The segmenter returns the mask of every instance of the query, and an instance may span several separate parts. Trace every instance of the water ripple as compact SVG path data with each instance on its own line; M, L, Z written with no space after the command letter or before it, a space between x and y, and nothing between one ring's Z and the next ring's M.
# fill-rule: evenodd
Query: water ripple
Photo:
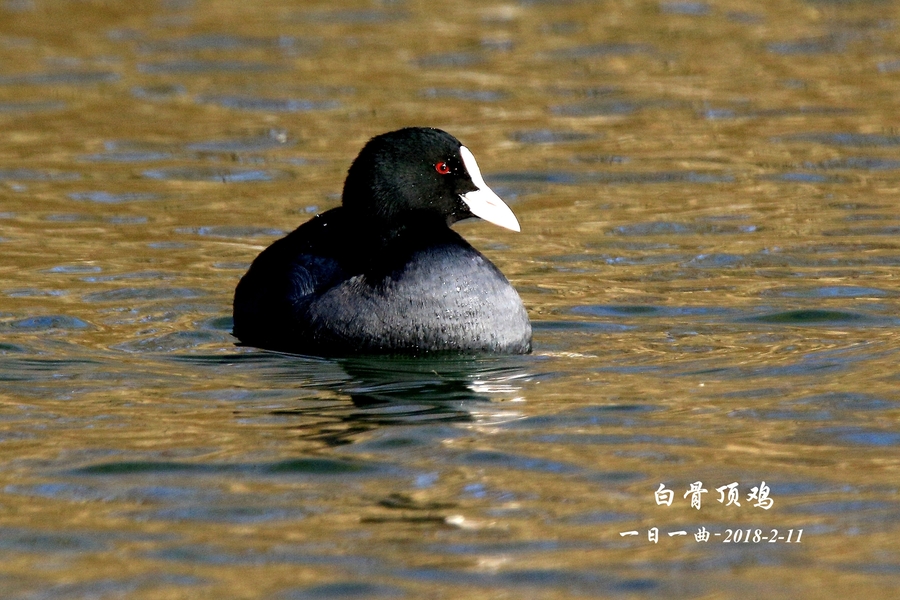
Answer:
M186 473L198 475L233 474L262 475L349 476L355 474L370 474L378 468L376 464L350 460L326 458L297 458L265 463L199 463L143 460L139 461L114 461L95 464L69 470L72 475L99 477L122 477L140 475L150 475L158 477Z
M303 12L302 19L313 22L353 24L380 24L406 20L410 16L406 12L399 10L383 10L373 9L369 10L363 9L337 9L324 11L322 10Z
M138 72L150 74L199 74L220 72L257 73L278 70L280 66L265 63L238 61L223 61L187 59L157 63L141 63L137 65Z
M555 105L550 107L551 113L558 116L576 117L628 115L647 109L661 109L678 108L680 104L667 100L612 99L606 100L590 100L578 103L565 105Z
M115 83L121 78L117 73L102 71L72 71L70 72L39 73L20 75L12 75L0 76L0 85L88 85L102 83Z
M711 9L709 5L703 2L674 1L660 2L660 11L665 14L671 14L691 16L706 16L711 13Z
M421 57L415 60L414 64L423 68L454 68L469 67L481 64L485 59L482 54L474 52L451 52L434 54Z
M13 169L0 169L0 181L4 180L19 181L68 181L80 179L79 173L70 173L38 170L19 168Z
M576 142L593 139L597 136L585 133L568 131L558 131L545 129L512 132L509 137L514 141L527 144L546 144Z
M176 229L176 233L216 237L235 238L258 237L277 237L285 235L286 232L278 229L262 227L248 226L209 226L206 227L180 228Z
M318 43L313 40L289 36L267 37L257 37L241 36L225 33L194 34L181 38L153 41L142 41L138 46L138 51L146 53L173 52L181 52L205 50L223 51L274 48L279 49L311 48L317 47Z
M192 299L204 296L204 292L190 288L167 288L163 287L143 288L126 287L107 291L90 293L83 296L85 302L117 302L138 300L143 301L152 301L178 299Z
M291 146L294 142L285 130L273 129L261 135L243 138L196 142L186 145L186 150L197 152L219 153L256 152Z
M224 108L246 110L272 112L304 112L334 109L340 106L339 102L335 100L316 101L301 99L276 99L245 96L221 95L211 95L207 96L200 96L195 100L201 104L214 104Z
M650 54L655 52L654 47L648 44L642 43L601 43L556 50L547 52L543 56L550 59L557 60L574 60L588 58L616 56L625 56L637 54Z
M68 194L68 197L77 201L87 201L105 204L115 204L129 202L155 200L162 198L162 196L152 193L114 193L103 191L93 191L91 192L77 192Z
M7 321L0 322L0 329L27 331L77 330L90 329L94 327L82 319L76 317L64 315L50 315L46 316L37 316Z
M773 138L773 142L808 142L841 146L872 147L889 147L900 146L900 136L894 135L850 133L836 133L822 132L820 133L805 133Z
M840 36L829 35L820 37L804 38L786 41L768 43L766 47L769 52L782 55L802 55L836 53L843 52L846 48L846 39Z
M377 584L361 581L348 580L321 584L287 591L278 596L284 600L321 600L328 599L335 600L363 598L377 600L381 598L400 598L408 596L407 591L400 587Z
M148 85L131 87L131 95L137 98L146 100L159 101L169 99L186 94L187 90L183 85L167 83L157 83Z
M690 183L728 183L734 181L734 176L729 173L713 172L681 171L635 172L580 172L558 171L523 171L519 172L508 172L492 173L488 178L493 181L498 181L504 183L539 183L573 185L595 183L614 184L639 184Z
M39 112L63 110L67 107L66 103L59 101L48 100L44 101L6 102L0 102L0 113L24 113Z
M848 311L817 309L797 309L748 317L746 321L750 322L791 325L832 325L865 324L874 320L864 314Z
M874 171L875 170L889 170L900 169L900 160L871 157L846 157L848 158L833 159L817 163L805 163L808 168L830 169L857 169Z
M159 336L155 336L133 340L112 346L113 349L132 353L169 353L186 350L209 344L225 344L231 337L226 335L205 331L181 331L167 333Z
M158 180L234 183L257 182L267 182L292 177L291 173L286 171L273 169L255 169L220 167L194 166L196 167L175 167L145 170L142 174L146 178Z
M441 99L448 98L468 101L483 102L497 102L507 99L508 95L502 91L480 90L471 90L452 88L427 88L420 92L421 96L426 98Z

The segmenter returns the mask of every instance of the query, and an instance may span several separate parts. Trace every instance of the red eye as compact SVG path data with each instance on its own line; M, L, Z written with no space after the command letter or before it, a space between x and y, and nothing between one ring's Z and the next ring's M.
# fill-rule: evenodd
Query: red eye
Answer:
M449 174L451 170L449 166L446 162L441 161L435 164L435 168L438 173L444 175Z

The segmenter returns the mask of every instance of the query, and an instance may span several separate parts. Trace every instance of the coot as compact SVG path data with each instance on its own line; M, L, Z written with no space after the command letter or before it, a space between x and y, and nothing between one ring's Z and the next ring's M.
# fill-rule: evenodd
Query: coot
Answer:
M260 253L239 283L234 296L234 334L243 344L287 352L331 356L366 354L497 353L520 354L531 351L532 328L520 297L501 272L449 226L457 221L475 216L517 232L520 226L511 210L485 183L472 153L450 134L434 128L407 128L377 136L367 143L350 167L343 189L341 206L319 214Z

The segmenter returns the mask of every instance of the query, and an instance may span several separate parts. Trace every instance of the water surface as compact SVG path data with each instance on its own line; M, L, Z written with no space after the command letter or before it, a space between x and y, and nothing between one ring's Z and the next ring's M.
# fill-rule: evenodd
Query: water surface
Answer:
M900 17L894 2L453 2L242 3L225 0L107 4L34 1L0 3L0 566L4 598L746 598L893 598L900 583L898 384L900 135L896 129ZM348 163L369 136L406 125L432 125L451 131L473 150L489 184L511 203L523 226L521 235L476 222L457 225L518 287L535 325L535 353L524 357L429 360L322 360L238 347L231 335L230 304L235 283L261 249L318 212L336 206ZM674 494L671 507L654 499L660 485ZM689 489L700 482L700 507L692 507Z

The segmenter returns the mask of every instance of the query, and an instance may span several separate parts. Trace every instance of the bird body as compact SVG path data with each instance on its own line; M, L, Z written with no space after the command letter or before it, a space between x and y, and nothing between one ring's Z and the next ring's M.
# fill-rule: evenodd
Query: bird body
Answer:
M255 260L236 288L234 303L234 334L245 344L277 350L317 355L467 353L528 353L531 348L531 326L521 299L500 270L449 227L456 221L481 212L509 227L519 228L511 210L484 184L471 153L451 136L439 130L412 128L376 137L366 145L350 169L344 189L342 206L321 213L266 249Z

